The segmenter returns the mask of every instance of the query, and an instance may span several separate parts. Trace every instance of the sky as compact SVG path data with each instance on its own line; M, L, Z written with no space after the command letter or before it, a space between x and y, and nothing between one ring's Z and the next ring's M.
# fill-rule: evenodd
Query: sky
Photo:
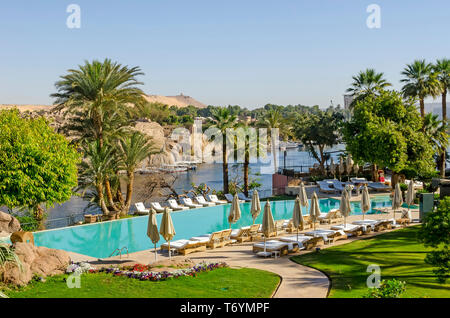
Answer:
M450 42L448 37L450 4L449 0L314 0L271 0L209 1L197 0L72 0L10 1L0 0L0 104L52 104L53 100L49 95L55 92L54 84L69 68L75 68L86 60L110 58L128 66L139 66L145 74L139 79L146 84L141 87L147 94L168 95L186 94L210 105L238 105L252 109L269 103L329 106L332 100L334 105L343 104L343 95L352 81L351 77L362 69L373 68L384 73L395 89L400 89L401 70L415 59L425 59L431 62L438 58L450 57ZM68 28L66 22L70 14L65 11L70 4L78 4L81 10L80 28ZM366 10L372 3L380 6L380 28L368 28L366 21L370 15Z

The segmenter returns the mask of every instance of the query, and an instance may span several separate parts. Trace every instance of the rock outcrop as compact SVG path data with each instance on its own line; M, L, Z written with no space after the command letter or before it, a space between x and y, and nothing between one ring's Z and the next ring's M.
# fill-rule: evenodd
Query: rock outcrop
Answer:
M11 284L21 286L28 284L34 275L45 277L64 273L70 262L70 257L68 253L62 250L51 249L44 247L38 247L28 243L15 243L15 252L21 262L22 270L16 264L7 262L3 270L3 279L6 284Z
M7 213L3 212L0 211L0 236L8 236L12 233L20 230L21 227L19 221L13 216Z

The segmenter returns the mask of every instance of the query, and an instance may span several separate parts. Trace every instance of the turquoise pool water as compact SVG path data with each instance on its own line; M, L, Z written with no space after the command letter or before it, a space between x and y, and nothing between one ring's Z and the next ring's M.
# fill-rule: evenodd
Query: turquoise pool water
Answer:
M99 258L109 257L112 252L117 248L127 247L130 253L153 248L153 245L146 234L147 230L148 216L142 216L126 219L92 224L38 232L34 233L35 245L65 250ZM173 240L184 239L229 228L228 218L230 204L203 208L171 213L176 234ZM275 220L292 218L294 201L273 201L271 205L273 215ZM232 225L232 229L253 224L250 212L250 203L242 203L241 208L241 219L236 223ZM332 199L319 199L321 212L325 212L339 207L340 201ZM392 204L389 196L379 196L372 199L372 207L388 207ZM360 202L352 202L352 214L361 214ZM262 223L262 212L255 222ZM162 215L157 215L158 225L160 224ZM165 242L162 236L158 246ZM309 214L304 207L303 214ZM263 206L266 202L261 202Z

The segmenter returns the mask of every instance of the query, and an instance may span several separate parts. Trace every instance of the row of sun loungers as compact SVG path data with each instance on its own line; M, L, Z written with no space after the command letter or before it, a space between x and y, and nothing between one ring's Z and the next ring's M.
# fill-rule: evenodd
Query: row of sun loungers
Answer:
M209 207L217 205L231 203L233 200L233 195L229 194L225 194L227 201L218 199L217 195L211 195L206 195L209 201L206 201L204 196L200 195L196 196L192 198L190 197L182 198L180 199L181 205L174 199L170 199L167 201L169 209L169 211L176 211L189 210L190 208L194 208ZM136 210L135 214L141 215L145 215L149 213L149 209L146 208L142 202L135 203ZM158 202L151 202L150 205L156 212L160 213L164 212L165 208ZM251 199L247 197L242 193L238 194L240 204L241 203L251 201ZM194 198L196 203L191 200Z
M285 224L292 224L292 220L276 220L276 230L266 237L268 238L287 233L292 233L288 236L282 236L277 239L267 240L264 249L264 242L260 241L253 244L253 251L259 256L269 257L273 255L277 256L281 256L296 252L303 249L308 250L327 244L331 244L339 240L344 240L352 236L356 237L362 235L367 234L373 231L377 232L392 228L396 222L392 220L359 220L345 225L334 225L329 229L317 229L293 235L293 230ZM177 240L169 243L171 251L180 254L185 255L190 253L223 247L235 243L241 243L249 241L259 240L262 236L260 223L233 230L229 229L215 232L195 237L192 237L188 240ZM165 243L161 245L161 250L169 250L169 244Z
M345 188L346 183L343 183L338 180L334 179L319 181L317 183L321 192L328 193L341 193ZM364 178L351 178L351 184L355 185L366 184L371 189L377 191L390 191L391 187L380 182L369 182ZM356 186L353 191L357 191Z

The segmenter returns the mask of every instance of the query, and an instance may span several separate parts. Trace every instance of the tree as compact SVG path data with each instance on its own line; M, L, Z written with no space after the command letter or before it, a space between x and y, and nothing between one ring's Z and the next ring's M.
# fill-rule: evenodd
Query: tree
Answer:
M438 116L431 114L427 114L424 119L423 124L423 130L427 137L428 137L433 148L438 157L438 165L440 170L441 176L445 176L445 161L442 162L442 153L444 156L444 161L445 159L445 153L449 143L447 131L447 126L445 122L438 120Z
M440 88L440 84L437 78L437 74L433 70L433 65L423 60L415 60L412 64L408 64L406 67L401 73L405 78L400 81L405 84L402 89L403 95L406 97L415 97L419 98L420 106L420 114L423 119L425 116L425 111L424 100L427 96L431 96L435 97L439 92Z
M73 194L72 190L77 184L77 167L80 157L75 148L61 135L53 131L44 118L33 119L21 116L18 110L0 110L0 205L4 205L10 208L19 207L25 207L30 209L37 220L42 221L44 213L41 205L51 206L55 203L61 203L70 199Z
M298 116L295 122L293 129L295 137L303 143L306 149L318 162L320 166L320 170L325 174L325 164L327 157L325 153L324 154L325 147L331 147L338 144L341 138L339 129L344 119L343 113L338 109L331 107L324 111L319 109L314 112Z
M434 70L437 74L437 78L441 85L442 115L442 119L445 125L447 124L447 113L446 109L447 103L447 93L450 88L450 59L440 59L442 60L437 60L434 66ZM440 163L441 163L440 167L441 177L445 177L445 161L446 163L445 151L441 153Z
M124 215L130 208L134 182L134 174L139 163L143 161L148 155L159 153L159 149L156 149L152 140L139 132L133 132L131 135L124 138L119 139L118 146L118 158L120 166L126 171L127 177L127 190L125 204L120 213Z
M378 73L373 69L367 69L364 71L360 71L357 75L352 77L353 81L350 88L347 89L347 92L356 97L361 95L374 94L387 87L392 86L384 77L384 73Z
M353 155L354 160L368 162L391 169L394 173L393 184L395 184L399 173L403 168L408 168L423 172L432 171L434 166L433 157L434 152L429 139L423 132L423 123L411 98L404 100L400 94L394 91L382 91L379 96L369 95L356 102L351 120L343 125L342 131L347 150Z
M275 129L278 129L279 136L285 139L291 134L291 130L288 123L288 119L283 116L282 112L281 107L277 107L266 110L263 116L262 121L260 125L270 129L270 136L271 150L273 158L274 163L274 167L275 173L278 169L277 158L277 150L276 148L278 139L276 140L277 136L274 132Z
M85 65L80 65L78 69L69 69L67 75L61 76L61 80L55 83L58 92L50 95L56 99L54 103L59 105L59 108L65 108L74 115L80 114L80 112L90 120L90 125L84 128L88 131L92 131L92 137L98 140L101 148L105 138L105 121L108 121L111 115L118 117L124 113L128 113L132 111L132 105L137 105L145 102L143 91L136 86L143 84L137 80L137 76L143 75L139 67L135 67L129 68L106 58L102 63L96 60L92 62L85 61Z
M130 68L105 58L103 62L96 61L90 62L86 61L79 69L72 69L56 83L57 93L50 95L56 98L57 108L66 109L69 114L69 124L64 128L70 132L75 132L78 140L83 146L85 153L84 167L82 187L91 188L97 192L96 199L104 214L121 212L122 214L127 212L127 200L123 199L121 190L119 173L125 157L119 146L121 140L126 136L130 136L130 129L133 124L133 118L147 114L148 109L145 105L144 92L137 86L143 84L136 79L143 74L138 66ZM127 188L127 198L129 198L131 189ZM160 109L164 112L164 106ZM92 182L90 187L88 181Z
M440 203L436 211L429 213L426 215L422 226L419 233L419 240L426 246L434 248L433 252L428 253L425 262L438 268L434 271L439 282L444 283L449 276L450 272L450 251L449 247L450 241L450 197L445 197Z
M211 127L219 129L222 134L222 155L223 177L223 189L224 193L229 193L228 163L227 137L227 129L233 128L236 126L237 116L232 113L228 108L224 107L218 107L212 111L212 115L214 123Z

